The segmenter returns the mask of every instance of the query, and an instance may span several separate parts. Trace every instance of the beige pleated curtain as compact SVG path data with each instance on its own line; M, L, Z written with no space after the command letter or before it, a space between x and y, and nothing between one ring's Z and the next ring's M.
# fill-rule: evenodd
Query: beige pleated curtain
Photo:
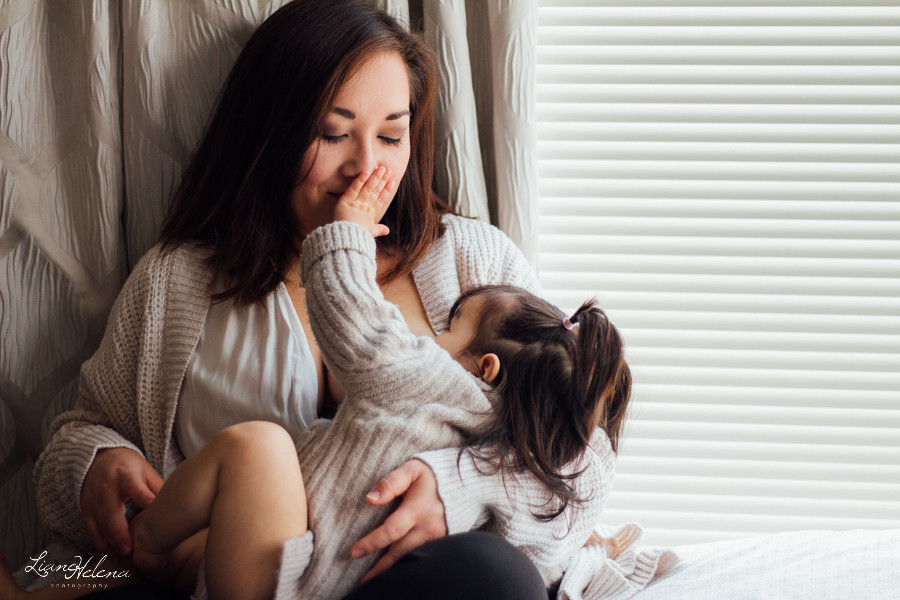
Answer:
M255 27L285 2L279 0L9 0L0 4L0 357L0 544L13 568L24 564L45 541L36 520L32 470L53 417L74 403L80 364L92 354L103 332L108 311L131 266L155 241L170 191L200 135L215 96L230 67ZM436 186L460 213L492 221L508 233L532 259L536 254L536 173L534 111L536 0L383 0L378 4L428 34L442 66L436 136L438 152Z

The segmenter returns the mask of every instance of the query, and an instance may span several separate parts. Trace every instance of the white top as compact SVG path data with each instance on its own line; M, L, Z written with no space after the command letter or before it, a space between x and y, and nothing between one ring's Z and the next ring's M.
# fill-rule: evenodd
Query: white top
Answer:
M264 420L281 424L295 440L317 417L318 382L316 368L303 327L284 284L280 284L275 291L265 298L264 308L256 305L237 309L231 301L212 304L195 351L188 365L175 418L175 437L181 452L188 456L210 441L215 434L230 425L252 420Z

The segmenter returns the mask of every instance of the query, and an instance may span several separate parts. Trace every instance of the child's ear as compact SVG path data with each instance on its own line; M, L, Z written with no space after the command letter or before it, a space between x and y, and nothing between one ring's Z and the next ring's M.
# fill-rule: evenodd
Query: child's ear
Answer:
M499 373L500 367L500 362L498 356L493 353L489 353L482 356L478 363L478 367L481 374L481 379L488 383L492 383Z

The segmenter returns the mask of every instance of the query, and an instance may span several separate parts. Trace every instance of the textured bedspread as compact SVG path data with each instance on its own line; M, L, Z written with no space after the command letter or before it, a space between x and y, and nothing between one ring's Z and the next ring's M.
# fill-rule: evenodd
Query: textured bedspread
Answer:
M675 547L680 562L666 574L654 580L644 591L634 596L635 600L742 600L746 599L835 600L900 600L900 529L879 531L800 531L736 540Z

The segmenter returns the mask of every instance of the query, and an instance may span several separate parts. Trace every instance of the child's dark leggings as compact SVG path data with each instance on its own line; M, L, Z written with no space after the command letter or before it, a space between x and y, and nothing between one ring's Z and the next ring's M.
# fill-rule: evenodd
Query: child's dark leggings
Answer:
M392 568L355 589L345 600L374 600L379 599L404 600L547 600L547 593L539 573L530 561L516 548L499 536L481 532L470 532L446 537L429 542L410 552L398 561ZM132 586L101 591L82 597L93 600L153 600L186 599L190 596L151 586Z

